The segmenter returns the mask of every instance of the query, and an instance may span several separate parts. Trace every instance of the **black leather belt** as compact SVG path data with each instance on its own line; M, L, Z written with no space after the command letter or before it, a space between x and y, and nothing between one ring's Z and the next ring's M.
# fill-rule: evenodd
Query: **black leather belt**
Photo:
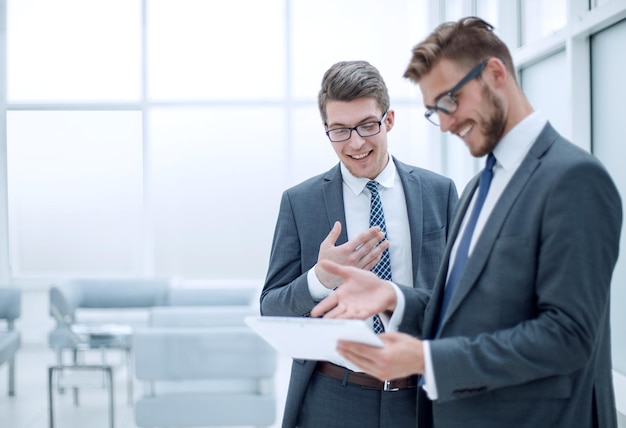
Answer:
M380 389L386 391L390 391L416 387L418 383L416 375L404 378L386 381L382 381L374 377L364 373L358 373L332 363L319 361L316 366L316 370L321 373L332 378L343 381L345 379L348 383L370 388Z

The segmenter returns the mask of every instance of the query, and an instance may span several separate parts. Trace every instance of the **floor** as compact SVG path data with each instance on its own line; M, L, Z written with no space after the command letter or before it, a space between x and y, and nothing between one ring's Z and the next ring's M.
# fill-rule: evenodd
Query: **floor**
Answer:
M6 365L0 366L0 428L49 428L47 381L48 366L55 363L54 353L46 347L38 345L25 345L17 352L16 395L9 398L7 391L8 382ZM80 406L73 405L72 395L69 391L63 394L54 393L54 428L109 428L106 389L98 382L94 382L92 377L88 386L80 390ZM108 362L115 363L114 378L114 414L115 428L135 428L132 405L128 404L127 393L126 370L122 364L117 364L122 358L112 355ZM279 427L289 378L290 362L287 357L279 357L276 376L277 414L276 422L271 428ZM138 397L142 392L143 386L135 380L133 396Z
M47 367L55 362L53 352L42 345L23 345L17 355L16 394L13 398L7 395L7 365L0 366L0 428L49 428L47 385ZM54 428L109 428L106 390L99 384L91 383L89 388L81 389L79 406L74 406L71 393L54 394ZM134 422L132 405L128 404L126 369L121 365L116 365L114 380L114 413L115 428L138 428ZM269 428L279 428L289 378L290 360L286 357L279 356L278 360L275 391L277 395L276 423ZM138 397L142 392L142 385L135 380L133 396ZM626 427L626 417L619 415L619 427ZM109 358L109 363L119 362L114 355Z

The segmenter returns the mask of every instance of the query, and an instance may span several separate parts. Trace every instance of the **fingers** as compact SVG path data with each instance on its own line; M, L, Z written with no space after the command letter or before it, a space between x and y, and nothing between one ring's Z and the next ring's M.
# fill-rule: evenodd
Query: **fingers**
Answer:
M385 239L385 235L377 225L362 233L347 244L353 250L349 257L351 261L350 265L363 269L369 270L375 266L380 261L383 251L389 247L389 242Z
M323 316L337 306L338 302L338 298L335 294L331 294L323 300L316 305L311 311L311 317L317 318Z
M384 250L388 249L390 245L389 241L385 240L385 241L381 242L377 245L370 251L362 257L361 262L361 268L367 270L371 270L380 260L384 251Z
M357 252L360 251L371 251L377 244L385 239L385 235L378 226L373 226L368 229L357 236L350 241L353 251Z
M318 263L321 267L329 273L338 276L344 279L347 275L346 269L342 266L336 263L332 262L328 260L320 260Z
M341 231L341 223L338 221L336 221L333 226L333 227L327 236L322 243L322 246L335 246L335 244L340 235Z
M382 371L380 366L379 357L381 352L380 348L355 342L339 340L337 346L338 352L345 358L357 366L363 371L368 373L382 380L386 380L386 376L382 375Z

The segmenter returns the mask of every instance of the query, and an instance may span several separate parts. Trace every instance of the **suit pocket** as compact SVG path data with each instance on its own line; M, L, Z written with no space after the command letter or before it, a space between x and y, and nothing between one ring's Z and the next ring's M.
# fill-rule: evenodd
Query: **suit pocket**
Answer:
M446 231L446 227L445 226L441 228L433 231L425 232L423 234L422 238L423 242L429 242L438 240L442 240L445 246Z
M529 400L566 399L570 397L572 392L572 380L566 376L555 376L534 381L523 384L496 390L493 391L494 398L498 400Z

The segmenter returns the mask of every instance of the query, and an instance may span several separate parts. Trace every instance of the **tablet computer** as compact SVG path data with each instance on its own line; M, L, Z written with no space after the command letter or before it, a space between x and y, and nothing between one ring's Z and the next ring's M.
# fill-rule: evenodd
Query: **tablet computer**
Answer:
M359 342L373 346L383 347L383 342L373 331L371 326L364 320L294 317L247 316L244 320L251 328L279 352L295 359L318 360L329 361L358 371L358 369L344 359L336 350L337 340L347 340Z

